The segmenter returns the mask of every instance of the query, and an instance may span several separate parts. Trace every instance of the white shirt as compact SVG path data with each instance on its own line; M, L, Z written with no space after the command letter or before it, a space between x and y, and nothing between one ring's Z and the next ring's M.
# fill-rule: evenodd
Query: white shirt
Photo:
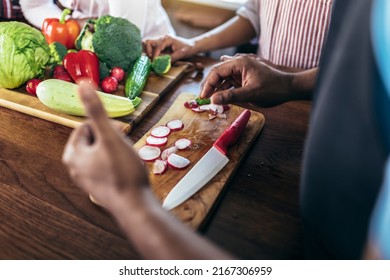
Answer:
M257 34L259 46L258 53L259 56L275 64L290 67L306 69L318 66L322 48L327 32L329 25L333 0L248 0L244 6L237 11L238 15L249 20Z
M140 28L141 32L141 36L145 39L160 37L167 34L175 35L175 32L165 11L161 4L161 0L71 0L60 0L61 5L74 11L71 17L76 19L87 18L96 18L108 14L112 16L126 18ZM20 4L25 17L32 25L41 28L44 20L47 18L60 18L62 12L60 8L54 4L52 0L20 0Z

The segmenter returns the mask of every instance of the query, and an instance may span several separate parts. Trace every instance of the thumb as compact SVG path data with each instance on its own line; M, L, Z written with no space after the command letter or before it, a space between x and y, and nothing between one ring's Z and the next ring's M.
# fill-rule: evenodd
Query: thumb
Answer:
M106 133L106 131L112 129L110 125L109 119L101 101L97 94L94 90L92 86L86 83L84 83L79 86L79 95L82 102L87 115L90 119L90 123L93 130L95 134L100 135L110 135Z
M234 103L249 102L252 97L251 95L251 91L245 88L241 87L239 88L231 88L229 89L216 92L211 96L211 102L217 104L229 104Z

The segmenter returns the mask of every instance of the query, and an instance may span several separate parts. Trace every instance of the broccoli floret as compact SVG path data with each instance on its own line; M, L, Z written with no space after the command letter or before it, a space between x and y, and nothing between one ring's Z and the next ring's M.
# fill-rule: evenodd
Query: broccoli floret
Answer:
M126 71L131 70L137 58L141 56L142 52L142 41L139 28L127 20L122 18L114 17L108 15L99 18L96 20L90 20L83 29L76 41L76 47L79 49L87 49L95 52L101 61L105 63L108 68L120 67Z
M101 80L110 75L110 70L106 65L104 62L100 61L99 62L99 66L100 78Z
M58 42L54 42L49 45L50 55L50 59L49 63L52 65L62 65L64 56L66 55L68 51L66 47L62 44Z
M155 73L159 75L165 74L170 70L171 66L171 56L169 55L162 55L155 58L154 59L152 63L152 68Z

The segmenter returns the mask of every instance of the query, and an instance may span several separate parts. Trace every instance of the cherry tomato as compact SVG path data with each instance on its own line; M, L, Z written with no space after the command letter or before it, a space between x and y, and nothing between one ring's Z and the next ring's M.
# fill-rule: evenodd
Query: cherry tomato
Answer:
M111 93L115 92L118 88L118 81L115 77L111 76L108 76L102 80L101 86L103 91L107 93Z
M32 79L28 81L26 85L26 89L29 94L33 96L37 96L36 94L36 90L39 83L43 81L40 79Z
M125 73L123 69L119 67L115 67L113 68L112 68L110 72L111 76L116 78L118 82L121 82L123 80Z
M72 78L71 77L68 72L64 71L65 72L54 72L53 76L56 80L57 79L69 82L73 82Z

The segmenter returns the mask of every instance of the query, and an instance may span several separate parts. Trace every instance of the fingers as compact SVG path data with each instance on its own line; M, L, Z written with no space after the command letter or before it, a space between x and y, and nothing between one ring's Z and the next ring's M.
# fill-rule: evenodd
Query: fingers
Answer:
M78 148L85 148L92 144L94 139L92 134L91 127L86 122L79 127L73 130L73 131L70 136L66 145L63 153L62 160L66 165L70 164L71 160L77 152Z
M231 79L235 71L236 67L236 59L232 59L218 64L213 67L212 68L208 75L204 80L202 84L201 89L200 97L203 98L209 98L214 92L222 83L223 81L227 79Z
M235 103L250 102L253 96L251 90L241 87L239 88L232 88L225 90L219 91L214 93L211 98L211 102L215 104L228 104Z
M93 131L96 136L103 135L109 135L112 130L109 119L103 106L98 96L91 86L87 84L83 84L79 86L79 92L80 98L84 106L87 115L90 119L90 123Z

